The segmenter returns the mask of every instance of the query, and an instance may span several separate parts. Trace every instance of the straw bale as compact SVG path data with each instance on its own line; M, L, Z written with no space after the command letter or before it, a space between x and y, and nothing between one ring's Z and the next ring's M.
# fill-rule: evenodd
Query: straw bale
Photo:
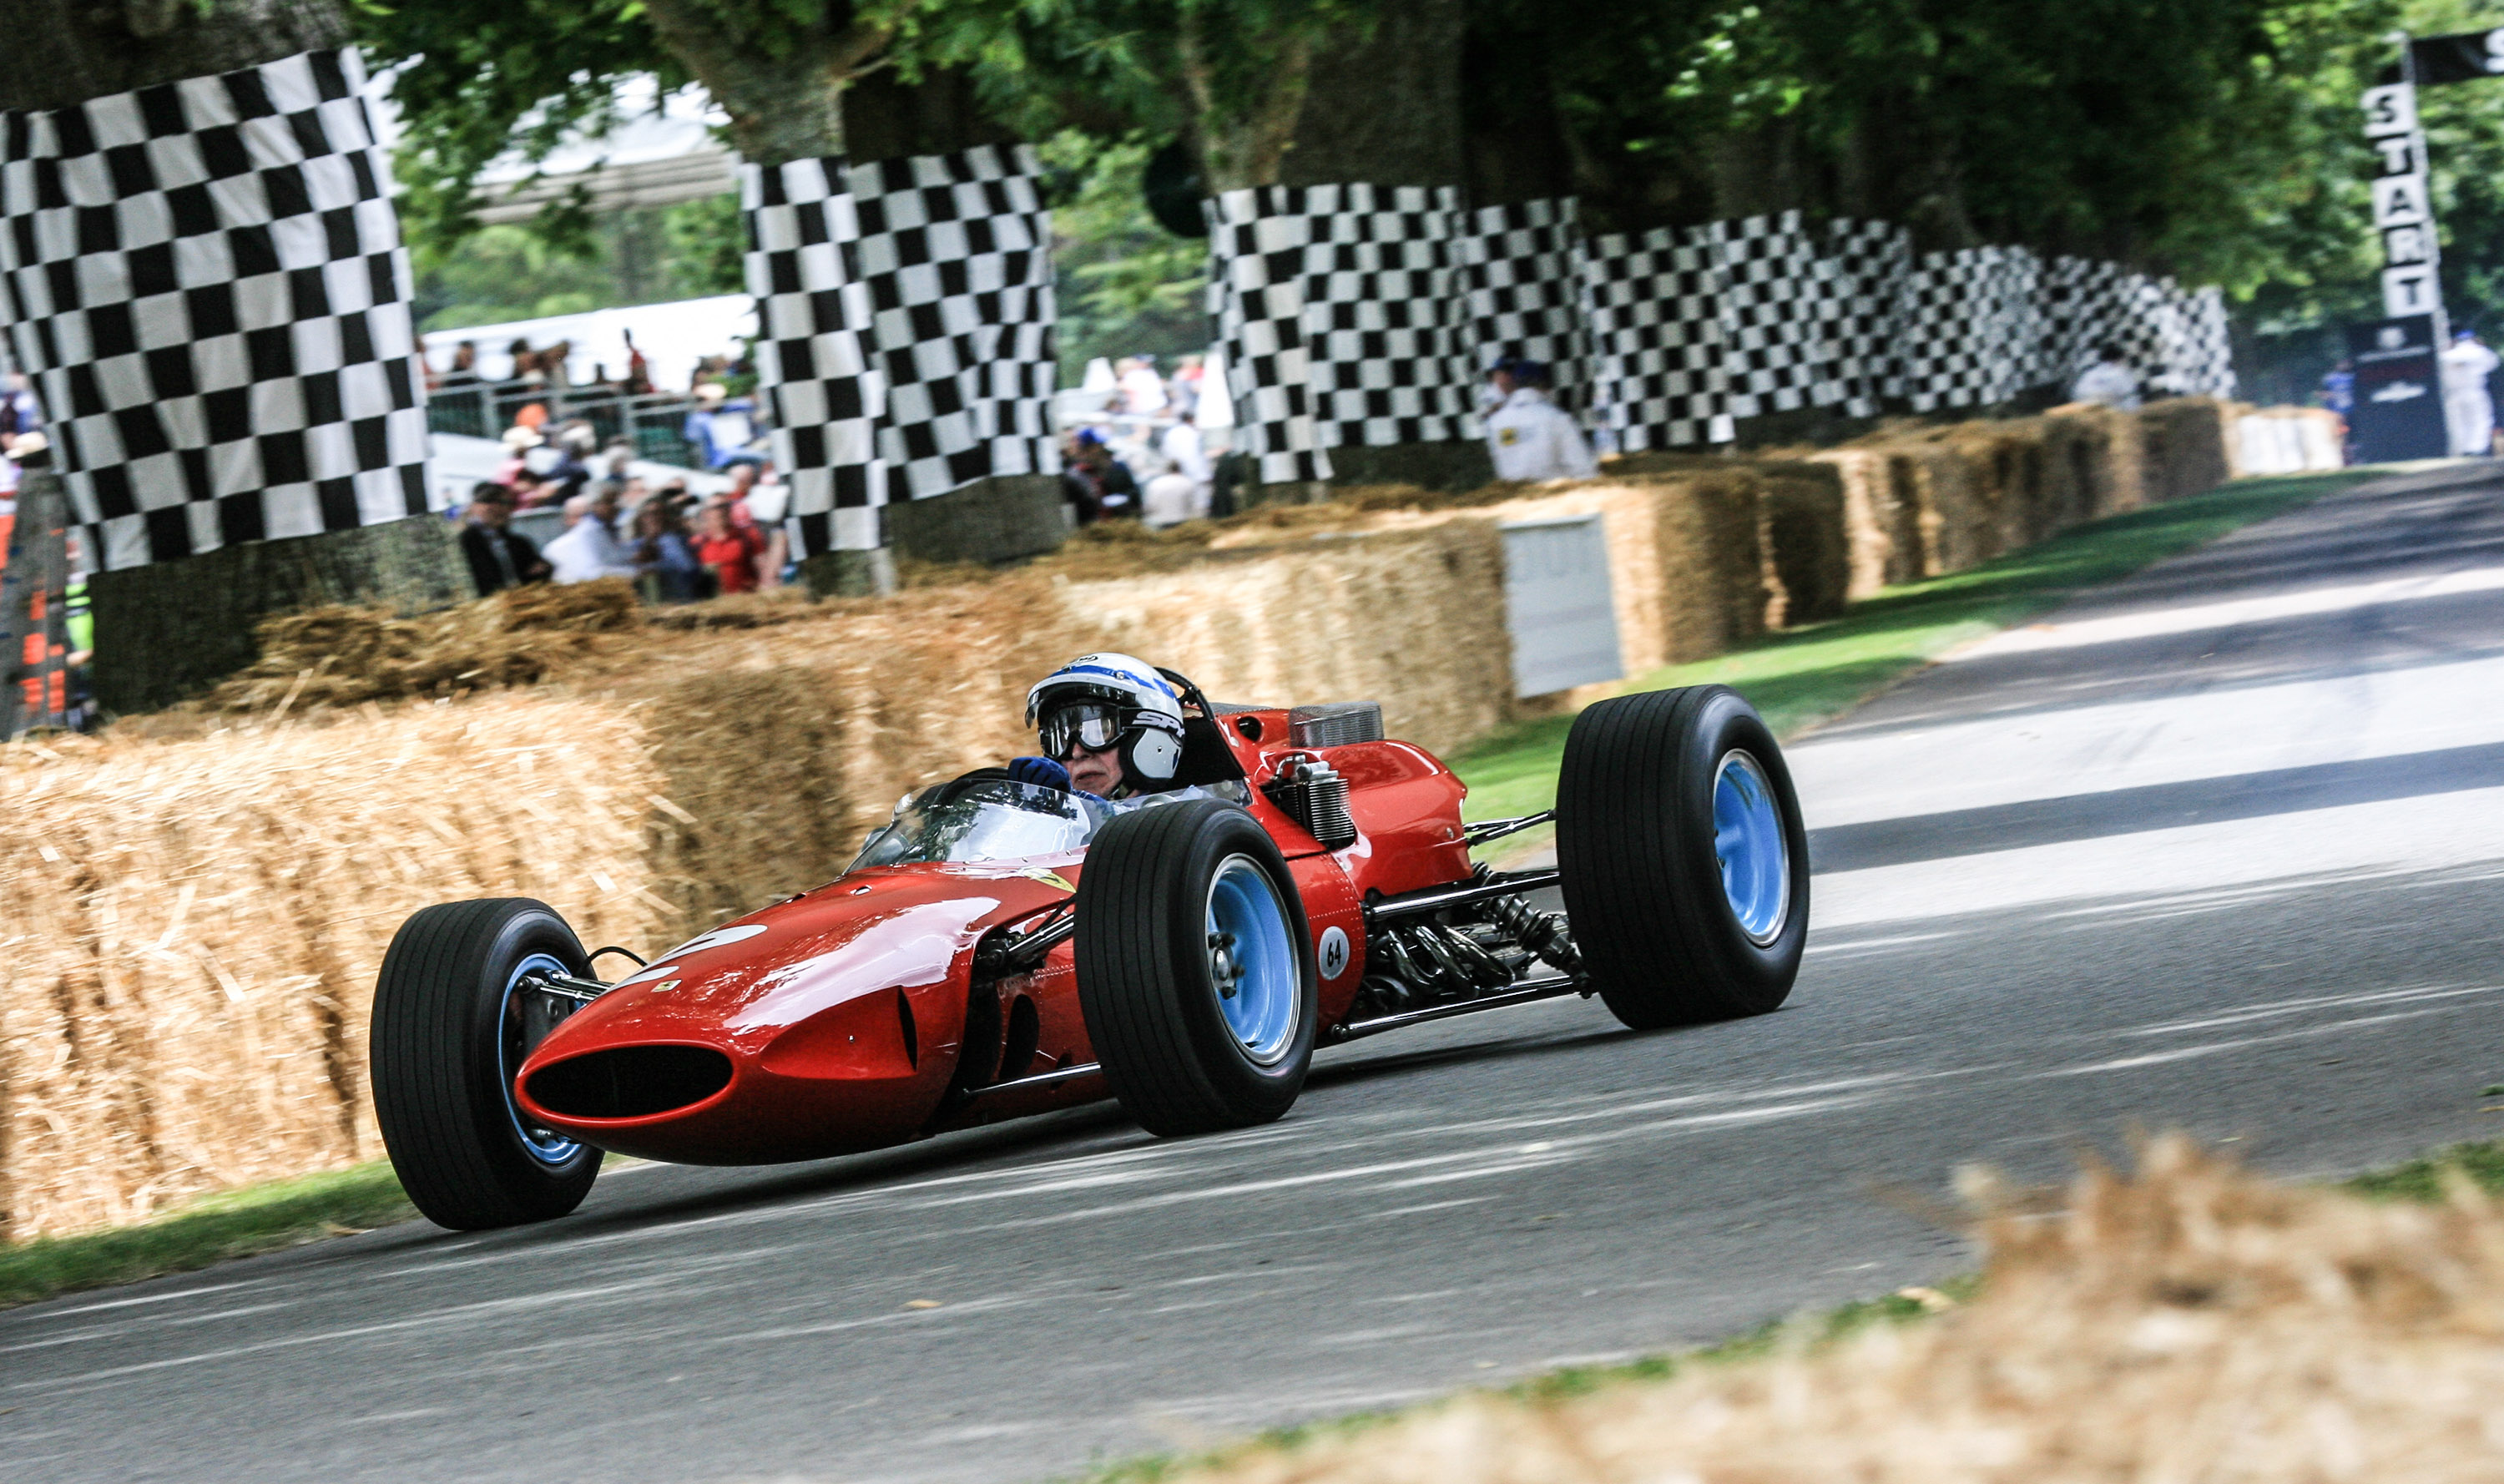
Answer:
M1898 434L1859 446L1874 446L1888 455L1900 495L1908 488L1917 513L1927 573L1934 575L1964 570L2000 554L2004 548L1995 491L1967 455L1936 430L1909 435Z
M1851 447L1804 454L1805 461L1831 466L1842 491L1850 566L1849 598L1855 601L1874 595L1883 587L1916 580L1924 574L1918 502L1911 495L1909 482L1896 479L1891 458L1880 449Z
M2177 500L2214 489L2232 476L2227 449L2231 407L2215 398L2203 397L2165 399L2140 408L2136 419L2143 441L2146 498L2149 501Z
M2135 1176L2091 1169L2071 1186L2058 1214L2002 1195L1979 1176L1967 1184L1985 1203L1977 1232L1991 1253L1978 1298L1962 1307L1926 1290L1910 1292L1947 1313L1818 1346L1801 1327L1763 1361L1690 1367L1667 1382L1613 1385L1578 1398L1542 1400L1477 1395L1382 1426L1245 1451L1160 1477L1199 1484L2080 1484L2121 1480L2486 1481L2504 1473L2504 1211L2474 1193L2436 1207L2379 1205L2335 1192L2272 1186L2174 1137L2147 1150Z
M595 647L593 637L640 626L636 593L622 578L569 585L537 584L508 589L489 598L406 619L382 608L329 605L270 616L258 625L259 659L213 689L204 705L220 711L257 711L282 705L334 706L415 695L437 695L531 683Z
M593 941L649 947L643 825L662 778L644 758L641 723L619 707L543 696L504 696L455 707L419 706L313 725L248 726L187 742L39 748L21 744L0 752L0 803L15 826L0 843L0 889L12 906L0 948L0 1234L15 1236L135 1219L167 1200L210 1188L336 1165L379 1154L364 1082L369 993L391 933L418 906L463 896L532 895L554 903Z
M1770 628L1791 627L1841 615L1852 584L1852 549L1847 528L1845 492L1838 472L1831 465L1802 461L1789 461L1758 466L1758 534L1766 601L1765 623Z
M1431 748L1451 748L1513 717L1510 638L1505 625L1502 547L1492 522L1481 518L1343 539L1330 535L1290 548L1262 548L1176 572L1068 585L1061 593L1065 610L1087 629L1124 637L1124 643L1192 675L1213 699L1280 704L1357 699L1381 701L1388 731Z

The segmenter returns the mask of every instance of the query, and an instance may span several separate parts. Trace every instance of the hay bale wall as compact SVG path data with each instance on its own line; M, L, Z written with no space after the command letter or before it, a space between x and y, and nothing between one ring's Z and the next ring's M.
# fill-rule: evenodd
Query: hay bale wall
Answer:
M1763 582L1766 592L1765 625L1770 628L1791 627L1839 616L1846 606L1853 575L1853 557L1847 516L1847 498L1839 472L1831 465L1801 461L1762 465L1757 505Z
M2141 409L2137 417L2146 453L2146 498L2149 501L2177 500L2212 489L2232 476L2229 450L2231 405L2207 397L2163 400Z
M557 905L590 941L643 944L658 902L647 889L643 823L662 785L636 716L613 705L513 694L452 707L419 706L316 727L281 724L181 742L49 751L14 746L0 767L0 805L14 824L0 843L0 889L10 906L0 964L0 1233L11 1237L135 1219L173 1197L379 1156L365 1078L369 993L391 934L410 912L435 901L470 896L534 895Z

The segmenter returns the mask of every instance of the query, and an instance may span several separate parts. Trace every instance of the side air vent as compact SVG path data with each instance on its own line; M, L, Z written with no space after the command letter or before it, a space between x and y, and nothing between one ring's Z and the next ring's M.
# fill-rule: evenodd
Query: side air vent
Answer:
M707 1048L678 1045L645 1045L594 1052L541 1067L525 1081L528 1097L551 1114L578 1119L622 1119L653 1116L701 1103L729 1086L734 1070L726 1054Z
M1377 702L1346 702L1292 707L1289 717L1289 742L1299 748L1322 748L1365 742L1376 742L1384 739L1381 707Z

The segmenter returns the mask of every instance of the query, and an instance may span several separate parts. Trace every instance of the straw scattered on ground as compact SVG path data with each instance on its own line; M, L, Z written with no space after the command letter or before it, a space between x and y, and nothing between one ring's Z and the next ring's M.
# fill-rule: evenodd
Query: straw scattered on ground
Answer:
M2011 1191L1983 1171L1960 1180L1988 1260L1976 1298L1924 1323L1876 1327L1826 1345L1809 1323L1761 1361L1685 1366L1665 1382L1620 1384L1562 1399L1478 1395L1362 1431L1324 1434L1296 1446L1258 1445L1200 1466L1153 1470L1163 1480L1211 1484L2044 1484L2054 1481L2466 1481L2504 1475L2504 1207L2457 1176L2439 1204L2397 1204L2265 1181L2177 1136L2155 1141L2129 1174L2090 1167L2057 1197Z

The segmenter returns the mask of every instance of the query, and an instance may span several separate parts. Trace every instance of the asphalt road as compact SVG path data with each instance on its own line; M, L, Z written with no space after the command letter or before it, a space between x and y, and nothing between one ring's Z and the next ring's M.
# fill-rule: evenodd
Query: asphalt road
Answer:
M2451 472L2382 483L2252 529L1938 666L1791 750L1820 859L1810 963L1784 1012L1746 1022L1637 1036L1581 1001L1513 1010L1327 1053L1290 1119L1244 1134L1164 1145L1097 1110L803 1168L727 1172L639 1166L606 1176L579 1215L539 1230L460 1237L415 1224L184 1277L0 1314L0 1472L12 1480L695 1481L776 1478L1022 1481L1269 1424L1397 1402L1558 1364L1709 1340L1773 1316L1954 1273L1971 1255L1878 1193L1891 1185L1930 1192L1969 1159L2049 1179L2086 1143L2116 1149L2131 1125L2189 1127L2288 1175L2348 1171L2504 1128L2477 1096L2504 1068L2504 484Z

